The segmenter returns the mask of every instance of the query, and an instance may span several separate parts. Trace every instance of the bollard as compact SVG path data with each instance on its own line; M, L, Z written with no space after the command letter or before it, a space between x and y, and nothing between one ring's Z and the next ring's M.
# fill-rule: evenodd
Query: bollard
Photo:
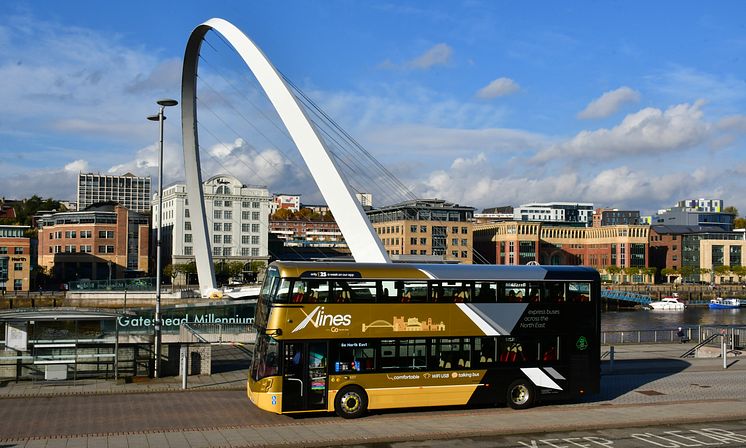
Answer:
M721 330L722 348L723 369L727 369L727 351L726 334L725 330Z
M182 389L185 390L187 389L188 360L188 346L181 346L180 351L180 362L182 381Z
M609 369L613 371L615 352L615 348L614 346L610 346L609 356L610 358Z

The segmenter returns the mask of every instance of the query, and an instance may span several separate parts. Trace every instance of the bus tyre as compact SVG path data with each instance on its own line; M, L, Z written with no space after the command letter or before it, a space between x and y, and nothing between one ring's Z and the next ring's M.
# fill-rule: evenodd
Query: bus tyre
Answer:
M364 390L357 386L348 386L341 389L337 394L335 400L335 410L338 416L348 419L361 417L367 410L368 400L367 396Z
M528 380L523 379L519 379L512 382L509 387L507 393L507 402L510 407L518 410L530 408L533 404L535 400L534 389L532 385Z

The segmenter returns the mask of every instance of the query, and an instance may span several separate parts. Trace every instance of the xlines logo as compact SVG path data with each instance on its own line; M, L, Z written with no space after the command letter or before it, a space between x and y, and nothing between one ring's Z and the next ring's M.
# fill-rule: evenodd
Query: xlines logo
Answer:
M335 314L337 315L329 314L325 314L323 306L317 306L307 315L303 309L302 311L306 316L300 324L293 329L291 333L294 333L303 329L310 323L317 328L324 326L336 327L339 326L351 326L351 314Z

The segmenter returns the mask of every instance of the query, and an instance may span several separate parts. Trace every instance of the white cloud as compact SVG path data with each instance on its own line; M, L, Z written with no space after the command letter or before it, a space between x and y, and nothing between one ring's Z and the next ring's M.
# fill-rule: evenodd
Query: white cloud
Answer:
M532 160L539 162L545 162L553 159L566 158L576 159L583 158L603 160L639 155L646 155L683 150L705 142L711 133L711 125L703 120L702 100L692 104L681 104L671 107L664 111L654 108L645 108L633 114L627 115L619 125L610 129L601 129L594 131L582 131L568 141L551 146L539 152Z
M437 65L444 65L449 62L453 53L453 49L448 45L444 43L439 43L429 49L421 55L407 62L406 66L413 69L427 70Z
M65 165L64 168L65 171L71 172L76 174L80 172L88 172L89 168L88 167L88 162L84 160L76 160Z
M478 98L485 99L491 99L496 97L509 95L518 91L520 87L516 82L509 78L505 77L501 77L492 81L486 86L479 90L476 95Z
M578 114L578 118L585 119L594 119L607 117L615 113L624 105L629 103L638 102L640 98L640 93L628 87L624 86L615 90L604 93L601 97L594 100L582 111Z

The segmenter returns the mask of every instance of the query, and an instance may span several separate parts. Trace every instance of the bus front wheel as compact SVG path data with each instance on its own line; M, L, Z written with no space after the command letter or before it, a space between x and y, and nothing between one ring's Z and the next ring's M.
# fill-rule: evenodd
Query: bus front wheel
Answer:
M335 412L341 417L348 419L357 418L363 415L367 410L368 401L367 396L364 390L357 386L348 386L341 389L337 394L335 400Z
M530 408L533 404L535 400L535 394L534 389L530 382L524 379L520 379L511 383L507 392L507 402L510 407L517 410Z

